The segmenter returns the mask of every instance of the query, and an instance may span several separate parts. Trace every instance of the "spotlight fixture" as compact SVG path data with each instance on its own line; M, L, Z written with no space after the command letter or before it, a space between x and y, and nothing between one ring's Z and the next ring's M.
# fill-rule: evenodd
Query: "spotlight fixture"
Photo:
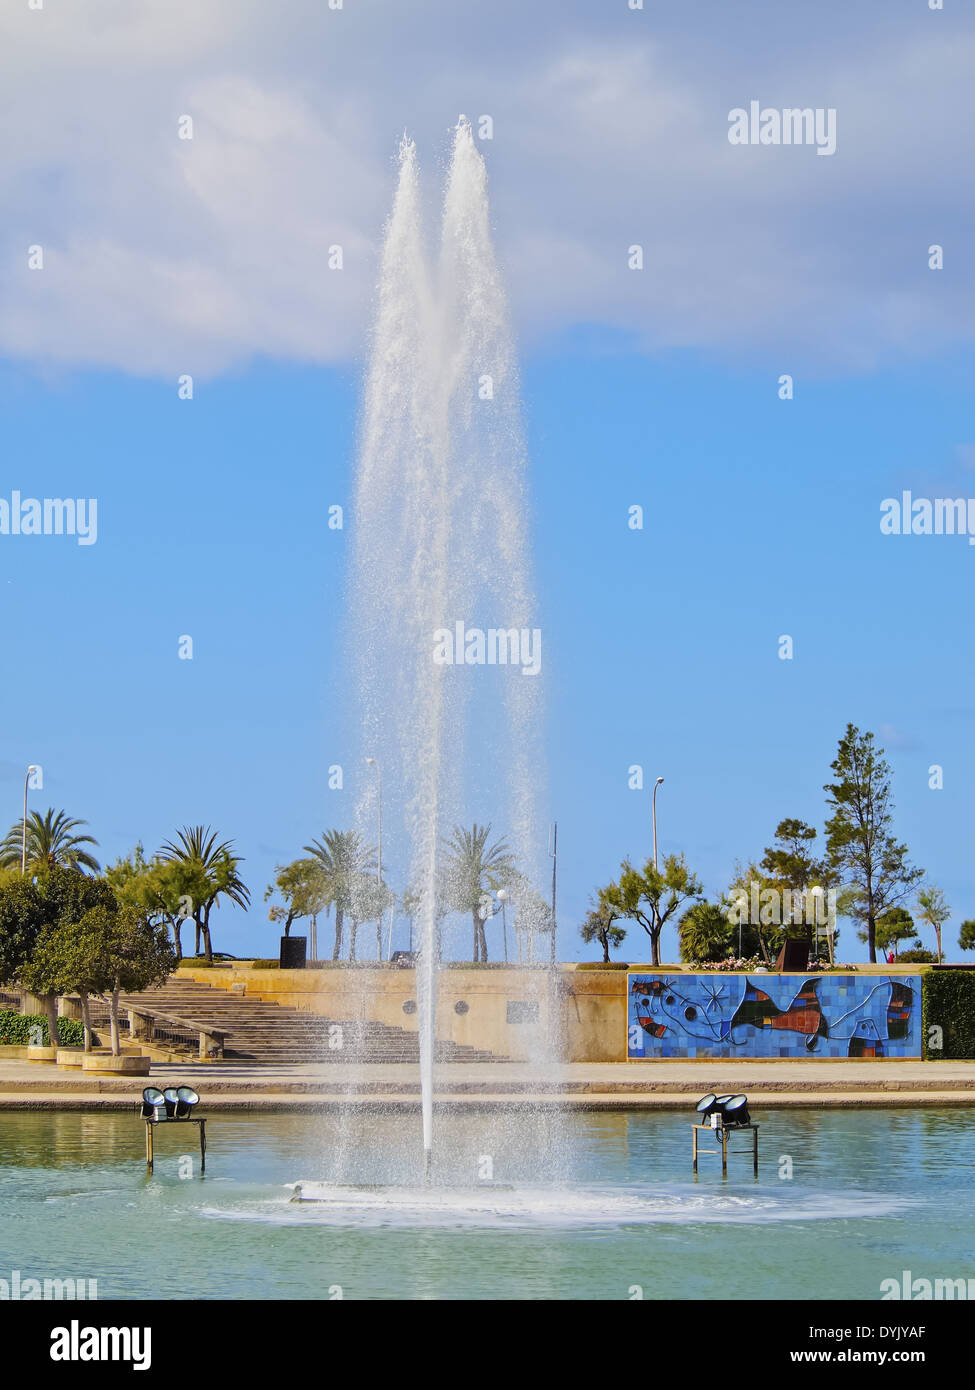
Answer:
M702 1098L698 1103L696 1107L697 1112L705 1121L713 1113L719 1109L716 1096L711 1092Z
M177 1089L176 1119L189 1118L193 1107L199 1103L198 1093L191 1087L183 1085Z
M751 1123L750 1117L747 1107L747 1097L741 1093L727 1099L722 1108L724 1124L729 1127L746 1126Z
M164 1117L164 1095L157 1087L145 1087L143 1094L142 1117L158 1120Z
M141 1113L146 1126L146 1169L151 1173L154 1168L154 1151L153 1134L156 1124L163 1122L180 1122L198 1125L200 1146L200 1173L206 1173L206 1118L193 1114L200 1101L199 1095L193 1086L172 1084L161 1090L150 1085L144 1089Z

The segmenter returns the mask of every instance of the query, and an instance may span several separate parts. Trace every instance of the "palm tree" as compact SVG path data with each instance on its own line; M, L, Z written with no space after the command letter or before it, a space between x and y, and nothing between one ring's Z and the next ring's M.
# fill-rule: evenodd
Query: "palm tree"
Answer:
M446 861L445 870L451 908L456 911L471 911L474 931L474 963L488 962L484 921L480 914L483 899L488 892L502 886L515 875L515 861L505 841L499 840L488 848L487 842L492 826L479 826L475 823L471 831L455 825L450 840L446 841Z
M302 848L321 865L325 878L328 901L335 906L335 938L332 960L338 960L341 954L345 913L352 914L353 921L352 950L351 959L355 959L355 936L359 921L356 910L362 879L377 870L376 849L367 845L357 831L328 830L322 833L321 838Z
M158 857L164 862L177 862L186 866L192 876L189 895L192 899L196 938L195 952L198 956L202 932L207 962L213 962L209 922L211 910L222 895L246 910L250 901L249 892L236 869L243 860L230 852L234 841L218 842L218 835L208 826L184 827L177 833L177 842L165 842Z
M942 891L931 885L918 893L918 919L933 928L936 936L938 963L942 964L942 927L951 915L951 910Z
M26 823L26 867L33 870L57 867L87 869L96 874L101 870L98 861L81 846L87 845L97 847L98 842L90 835L72 834L76 827L85 826L88 822L75 818L68 818L62 810L55 813L52 807L42 816L37 812L31 812ZM20 869L21 864L23 837L23 821L18 821L13 825L0 846L0 867Z

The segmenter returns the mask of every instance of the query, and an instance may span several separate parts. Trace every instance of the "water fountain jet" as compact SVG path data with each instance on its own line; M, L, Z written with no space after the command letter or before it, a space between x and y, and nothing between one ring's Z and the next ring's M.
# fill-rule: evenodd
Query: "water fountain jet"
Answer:
M541 791L538 681L515 666L482 668L434 661L434 633L463 621L486 628L528 630L535 626L529 575L525 495L525 460L515 356L506 303L489 231L486 170L465 116L456 125L444 200L439 258L435 265L425 245L415 145L405 136L400 146L398 183L382 251L377 310L365 389L354 511L354 548L349 606L363 749L381 761L386 790L383 860L397 866L418 899L419 954L415 969L420 1067L424 1185L433 1181L433 1096L440 930L446 904L442 842L451 826L466 820L466 807L496 806L526 878L538 880L540 819L534 807ZM358 816L362 832L368 823L364 803Z

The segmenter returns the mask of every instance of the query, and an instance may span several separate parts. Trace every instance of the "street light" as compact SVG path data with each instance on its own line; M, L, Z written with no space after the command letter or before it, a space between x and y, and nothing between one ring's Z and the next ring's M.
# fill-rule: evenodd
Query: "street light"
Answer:
M508 963L508 954L506 930L506 922L505 905L509 895L506 889L502 888L497 891L496 896L501 905L503 930L504 954L505 963Z
M367 756L365 760L368 765L375 766L378 776L378 845L377 884L382 885L382 779L381 766L377 759ZM389 959L391 952L392 921L391 919L387 958ZM380 954L381 950L382 909L380 907Z
M655 804L657 787L665 781L662 776L657 778L654 786L652 798L652 814L654 869L657 873L657 843L656 820Z
M27 811L27 799L28 785L30 776L38 770L37 765L29 765L26 773L24 785L23 810L22 835L22 861L21 870L23 875L26 870L26 845Z

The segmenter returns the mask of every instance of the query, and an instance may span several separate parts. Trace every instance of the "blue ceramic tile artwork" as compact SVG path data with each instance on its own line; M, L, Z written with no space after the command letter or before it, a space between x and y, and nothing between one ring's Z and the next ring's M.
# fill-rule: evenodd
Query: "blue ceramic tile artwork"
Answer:
M921 1058L921 974L891 976L840 974L806 975L757 974L753 977L720 972L632 974L628 977L628 1058L881 1058Z

